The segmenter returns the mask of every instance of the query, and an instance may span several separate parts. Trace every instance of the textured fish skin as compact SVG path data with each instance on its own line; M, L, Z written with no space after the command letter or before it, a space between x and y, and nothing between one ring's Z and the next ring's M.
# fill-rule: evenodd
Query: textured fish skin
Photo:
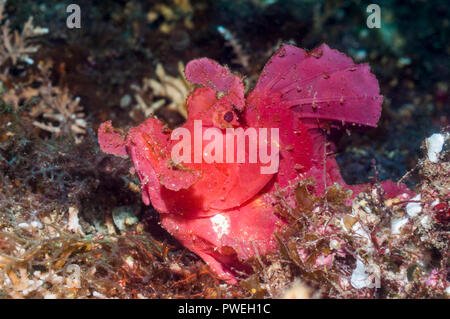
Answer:
M191 61L186 68L186 77L190 82L201 85L187 99L188 121L182 126L192 132L195 120L202 120L204 128L217 127L224 134L227 127L279 128L280 137L279 146L280 158L279 169L276 174L260 174L260 164L216 163L183 163L181 167L173 164L170 158L171 150L175 142L170 140L170 132L159 120L151 118L131 130L125 138L113 129L110 122L103 123L98 130L98 140L103 151L119 156L130 155L141 182L143 202L147 205L151 203L160 214L162 225L187 248L199 255L221 279L233 284L237 283L235 270L247 270L241 261L258 254L264 254L277 247L272 234L284 223L273 209L275 187L288 188L303 178L312 177L316 180L316 194L324 193L326 187L336 182L354 191L354 196L367 185L346 186L334 158L325 156L333 147L326 139L325 128L353 125L375 127L380 117L382 100L377 80L366 64L356 64L342 53L323 44L310 53L291 45L284 45L277 51L265 66L254 90L245 98L243 80L215 61L205 58ZM388 198L408 191L405 187L388 181L383 184L386 188Z

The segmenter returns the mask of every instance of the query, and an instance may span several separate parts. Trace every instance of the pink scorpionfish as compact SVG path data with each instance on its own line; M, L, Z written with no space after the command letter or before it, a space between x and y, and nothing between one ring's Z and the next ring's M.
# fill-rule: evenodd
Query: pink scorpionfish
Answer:
M348 57L324 44L309 53L292 45L284 45L276 52L265 66L254 90L245 98L242 78L214 61L206 58L192 60L186 67L186 78L191 82L200 86L187 99L188 121L181 127L192 133L198 128L202 132L209 128L216 128L216 134L226 135L226 128L279 128L279 135L277 149L279 160L278 170L270 174L262 174L263 163L220 163L213 161L174 162L171 156L172 149L179 141L171 137L171 131L155 118L150 118L140 125L129 130L126 138L113 128L110 121L104 123L99 127L98 138L101 148L104 152L125 157L130 155L141 183L143 203L154 207L160 213L161 225L186 247L202 258L221 279L236 284L236 270L245 270L242 261L258 254L263 254L277 247L273 234L284 222L274 213L273 196L276 187L288 189L302 178L313 177L316 181L315 193L322 194L327 186L336 182L358 193L364 186L349 186L342 180L335 158L324 155L332 150L333 145L326 142L325 130L351 125L375 127L380 116L382 100L377 80L366 64L357 65ZM405 190L403 186L397 186L391 182L385 182L383 186L388 196L395 196ZM202 127L196 128L195 120L202 120ZM252 150L247 146L244 151L247 157ZM207 143L203 143L199 152L204 152ZM193 157L196 146L191 149Z

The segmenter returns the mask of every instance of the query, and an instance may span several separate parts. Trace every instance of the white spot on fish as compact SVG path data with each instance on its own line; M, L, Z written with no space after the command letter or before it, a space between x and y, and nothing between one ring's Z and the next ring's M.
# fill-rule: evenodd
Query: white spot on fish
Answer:
M223 214L217 214L211 218L213 229L217 235L220 240L224 236L222 235L226 235L229 233L230 225L229 217Z

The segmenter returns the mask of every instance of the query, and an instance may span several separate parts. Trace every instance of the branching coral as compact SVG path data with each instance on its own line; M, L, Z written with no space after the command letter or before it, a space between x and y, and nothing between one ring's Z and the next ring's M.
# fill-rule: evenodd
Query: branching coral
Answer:
M32 102L34 98L38 96L38 90L30 86L26 85L24 86L20 85L11 89L6 90L0 93L0 96L4 103L13 109L18 110L26 104Z
M39 98L38 102L34 107L30 115L37 120L33 121L33 125L56 136L64 135L71 135L74 139L76 143L80 143L82 139L82 136L86 134L86 129L87 125L83 111L83 107L79 105L80 99L71 97L67 89L61 90L60 88L47 84L39 88Z
M3 89L0 93L2 99L5 104L17 110L26 104L34 104L32 110L29 114L34 120L33 125L56 136L64 135L69 135L73 137L76 143L79 143L86 132L86 121L84 118L83 108L79 105L79 98L72 99L67 89L62 90L52 85L49 79L49 74L51 66L51 62L47 63L41 62L38 67L38 75L31 75L29 82L19 83L12 83L9 74L8 76L9 66L4 67L2 75L0 77L3 84ZM47 33L48 29L34 27L31 18L25 24L21 33L16 30L11 34L9 23L4 14L5 4L5 0L0 3L0 19L2 31L0 45L0 65L5 66L5 63L10 60L12 65L16 65L19 61L23 61L33 65L30 55L36 53L39 47L32 44L32 38Z
M156 72L157 79L147 78L143 80L142 86L133 85L132 88L136 91L135 98L138 103L136 109L144 113L146 117L152 116L160 107L164 106L171 110L179 112L184 118L187 118L186 100L188 96L192 91L193 87L186 79L184 73L184 66L180 61L178 64L179 77L175 77L168 75L161 64L158 64L156 68Z
M2 34L0 44L0 63L3 64L10 59L13 65L16 65L20 60L32 65L33 61L30 56L30 54L36 53L38 49L38 46L33 44L32 39L35 37L48 33L48 29L34 26L32 17L25 23L21 32L15 30L12 34L10 28L10 23L4 12L6 0L2 0L0 3L0 21Z
M17 85L2 92L0 96L5 103L11 106L15 111L27 104L31 106L31 111L27 113L33 120L33 125L44 131L48 132L55 136L67 135L73 137L76 143L80 143L86 132L87 123L85 117L79 98L73 98L70 94L67 88L61 89L52 85L49 79L49 71L43 62L39 67L40 73L34 77L34 83L38 83L38 86L33 86L29 83Z
M192 29L193 27L192 18L194 11L193 7L191 5L189 0L173 0L173 7L169 6L165 4L161 3L156 4L152 10L147 13L147 20L150 24L154 22L161 17L165 20L159 25L159 30L164 33L170 33L175 26L182 20L184 26L188 29Z

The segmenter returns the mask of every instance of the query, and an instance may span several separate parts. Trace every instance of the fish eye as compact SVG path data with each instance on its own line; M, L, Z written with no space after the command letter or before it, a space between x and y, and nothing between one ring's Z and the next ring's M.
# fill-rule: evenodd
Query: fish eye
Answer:
M223 117L226 122L231 123L229 122L233 121L234 116L232 111L229 111L225 113Z

